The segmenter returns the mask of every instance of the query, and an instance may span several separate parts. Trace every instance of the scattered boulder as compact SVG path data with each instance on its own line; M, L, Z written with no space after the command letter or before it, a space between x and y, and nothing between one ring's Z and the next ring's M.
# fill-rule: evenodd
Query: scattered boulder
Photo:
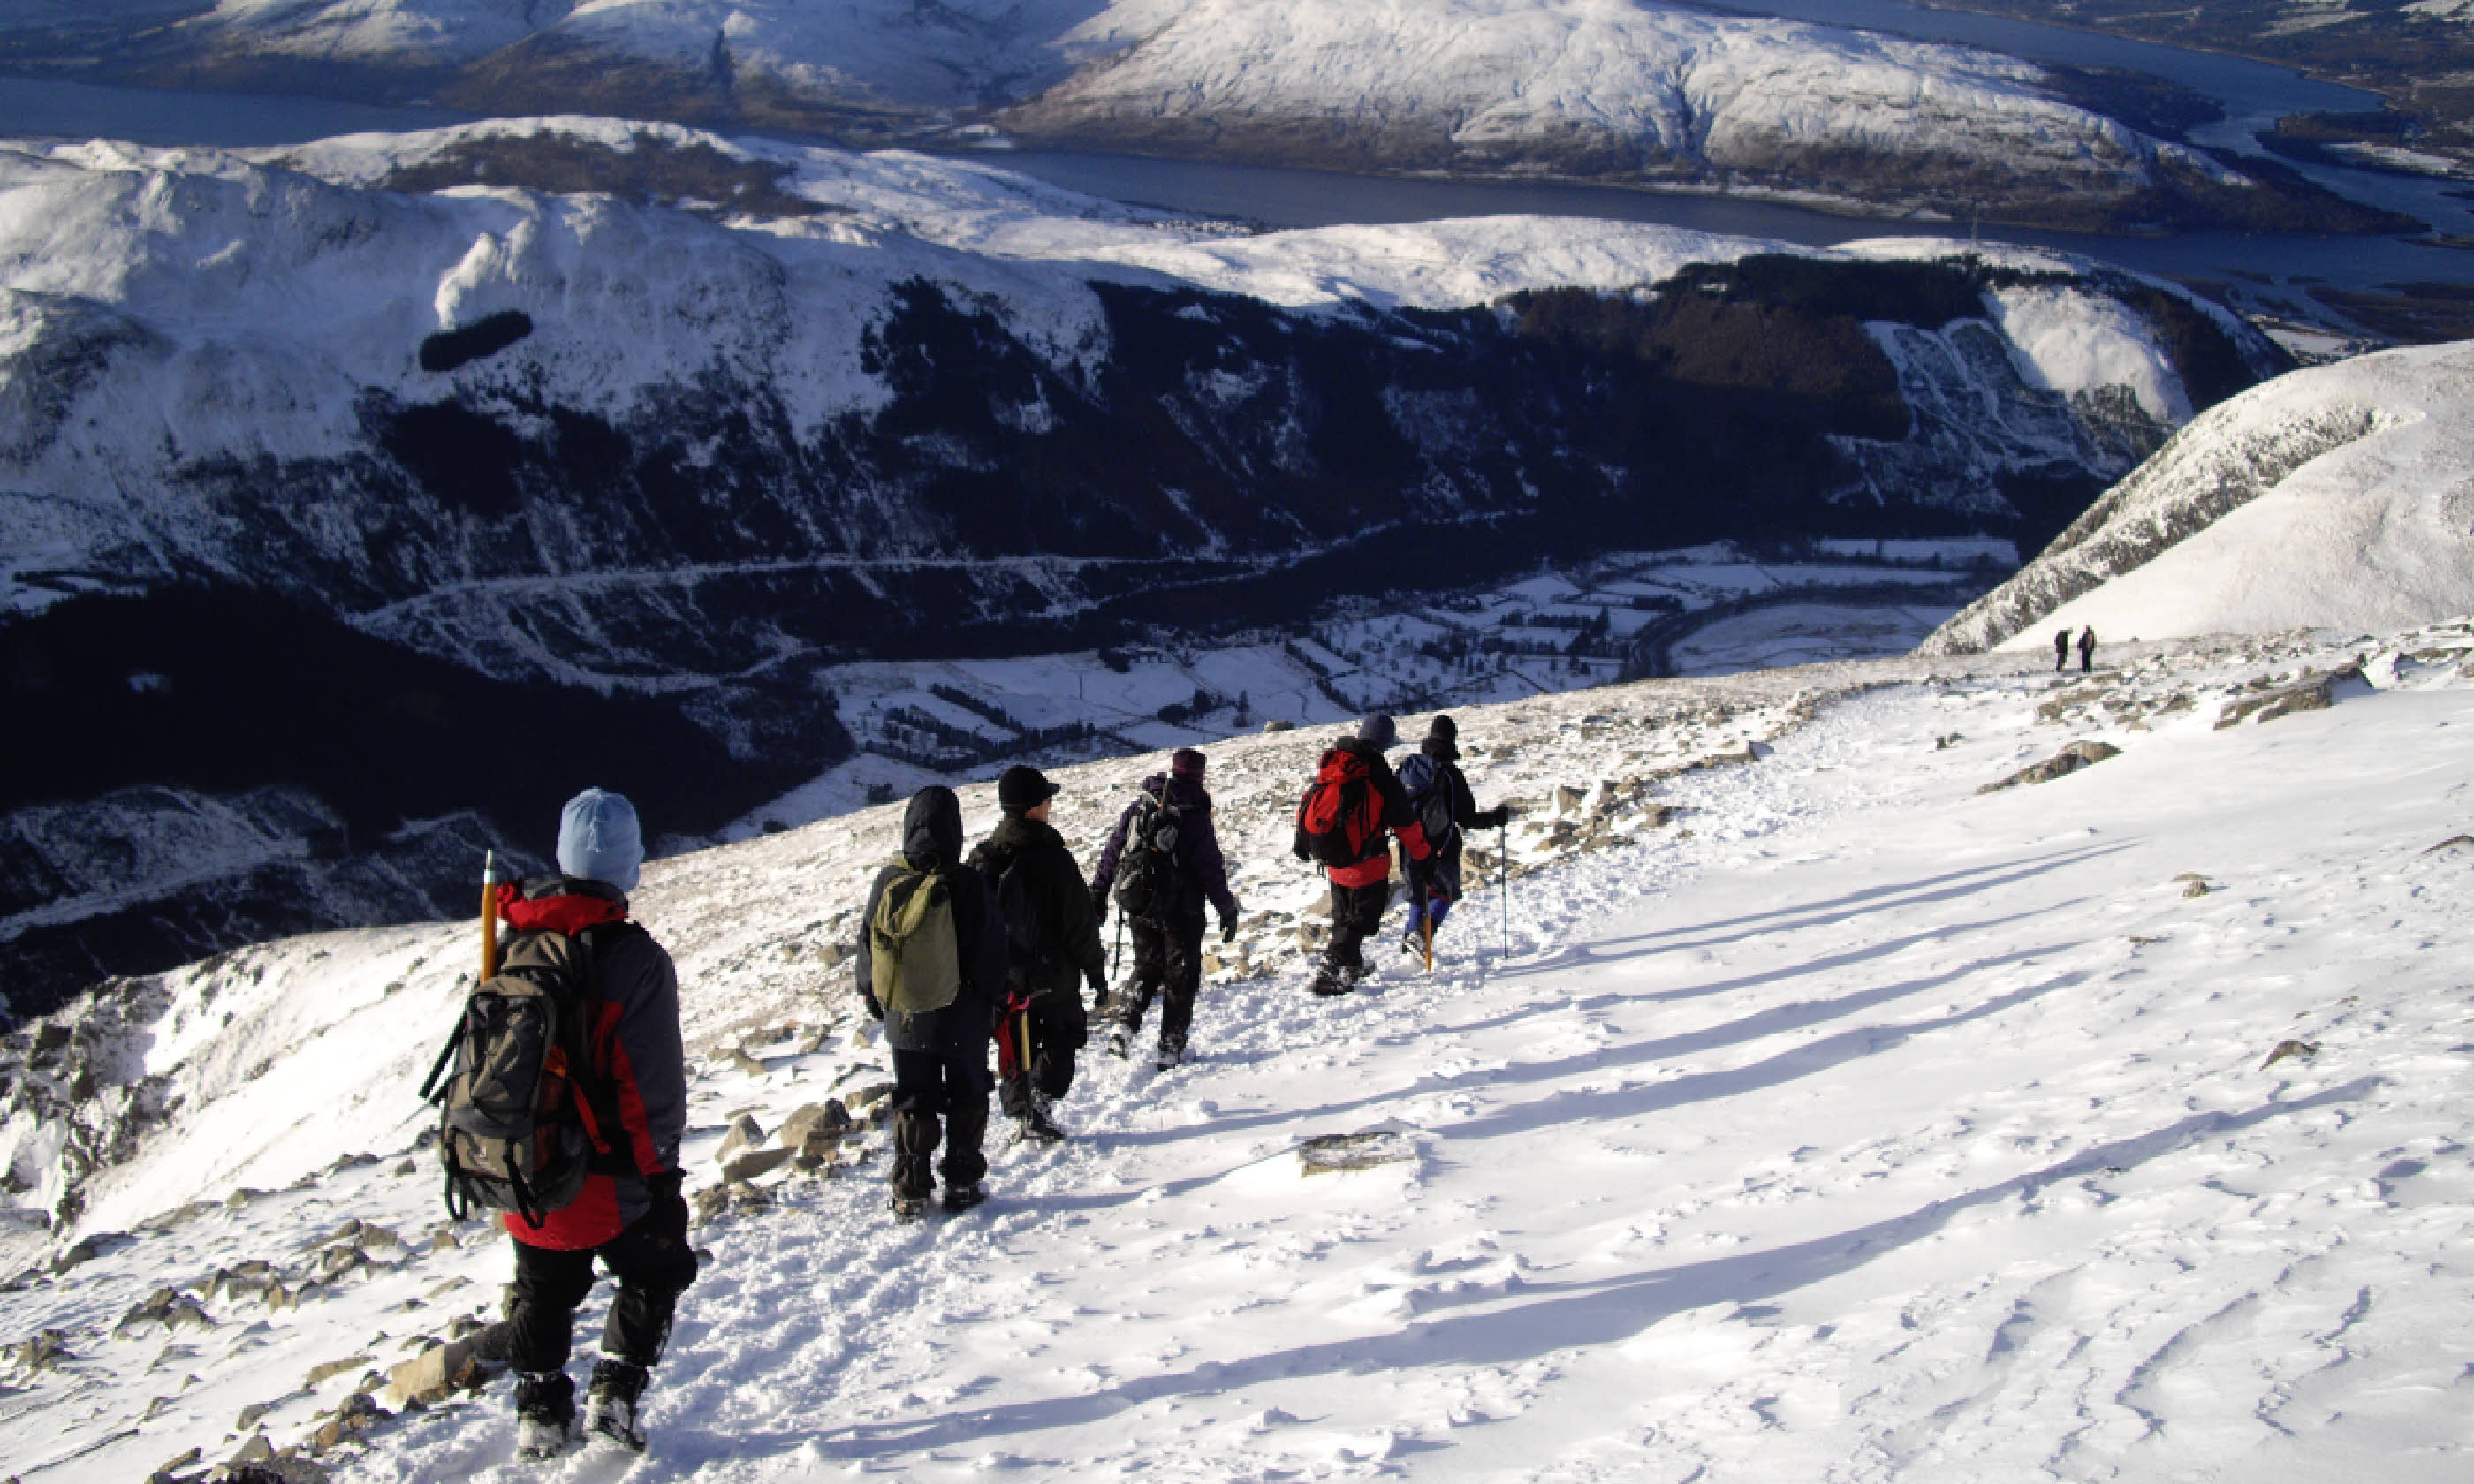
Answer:
M66 1346L68 1336L64 1330L50 1328L24 1341L7 1347L0 1354L13 1368L23 1372L33 1372L50 1369L62 1360L76 1358Z
M2221 709L2214 730L2225 730L2255 718L2261 724L2299 712L2330 708L2344 695L2370 689L2359 659L2326 675L2307 675L2300 682L2235 701Z
M2202 897L2217 889L2204 877L2197 873L2182 873L2171 879L2185 885L2181 895L2186 898Z
M733 1119L716 1158L717 1161L727 1164L731 1159L741 1151L761 1145L766 1137L765 1132L751 1114L742 1113Z
M722 1164L722 1174L725 1182L746 1182L771 1172L791 1160L798 1151L788 1148L775 1147L746 1151Z
M802 1169L816 1169L830 1162L854 1122L841 1101L830 1099L826 1103L804 1105L789 1115L779 1130L779 1143L790 1152Z
M2291 1039L2279 1041L2261 1066L2262 1071L2271 1067L2278 1062L2289 1057L2297 1057L2305 1059L2315 1058L2319 1049L2318 1043Z
M751 1077L762 1078L768 1075L768 1069L763 1062L741 1050L734 1049L729 1054L728 1060L730 1065Z
M303 1384L305 1388L314 1388L336 1376L369 1364L372 1358L365 1354L357 1354L317 1365L308 1372Z
M845 1096L847 1111L855 1116L869 1115L872 1121L882 1121L874 1113L878 1105L890 1097L895 1089L891 1082L881 1082L862 1088Z
M1264 734L1274 734L1294 730L1295 723L1282 717L1266 720L1261 730Z
M210 1329L217 1326L194 1298L175 1288L165 1287L158 1290L127 1312L112 1331L114 1338L125 1338L151 1324L161 1324L167 1330L186 1327Z
M1419 1156L1416 1142L1399 1130L1373 1130L1352 1134L1321 1136L1308 1138L1298 1147L1303 1175L1362 1170L1385 1164L1413 1161Z
M2051 758L2032 765L1997 781L1982 786L1976 792L1980 795L2025 784L2037 784L2059 778L2120 754L2120 749L2101 741L2082 740L2071 744Z

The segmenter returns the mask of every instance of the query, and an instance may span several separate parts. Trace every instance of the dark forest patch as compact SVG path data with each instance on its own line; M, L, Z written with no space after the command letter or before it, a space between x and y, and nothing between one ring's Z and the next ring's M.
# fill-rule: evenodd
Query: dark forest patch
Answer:
M358 633L335 619L271 595L185 586L140 596L82 596L0 628L0 687L12 714L42 723L0 729L0 810L91 799L121 787L153 783L224 794L276 783L305 788L328 802L357 834L377 835L407 821L476 808L530 840L563 801L587 784L612 787L637 800L650 833L706 833L809 775L810 768L732 758L719 741L683 718L673 702L533 682L505 682Z
M477 183L557 194L604 193L642 203L680 206L709 214L789 217L818 215L835 209L793 193L785 186L795 172L786 165L739 158L700 140L681 146L647 131L638 131L628 150L552 132L531 135L491 134L466 139L424 162L398 167L377 183L380 189L418 194Z

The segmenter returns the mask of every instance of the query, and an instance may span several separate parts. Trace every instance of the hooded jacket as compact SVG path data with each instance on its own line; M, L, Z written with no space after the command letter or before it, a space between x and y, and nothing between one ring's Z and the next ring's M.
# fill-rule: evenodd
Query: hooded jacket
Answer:
M885 1020L887 1044L894 1049L985 1058L995 1013L1007 999L1007 970L1005 938L993 892L983 875L962 863L963 831L958 799L951 788L931 786L913 796L904 816L902 862L888 863L874 879L862 912L854 964L859 993L871 1014ZM906 865L910 871L938 872L948 878L963 978L956 1000L945 1009L922 1015L885 1014L873 995L872 955L866 928L889 881Z
M1106 954L1089 892L1062 835L1047 824L1007 813L990 836L974 849L968 863L996 888L1001 911L1011 911L1023 920L1007 919L1006 938L1012 981L1027 996L1057 992L1075 994L1081 980L1104 981ZM1014 874L1014 885L1005 885L1008 869Z
M1151 799L1178 809L1178 833L1174 854L1180 883L1176 913L1199 915L1205 900L1225 919L1236 916L1239 906L1228 885L1225 857L1217 840L1210 796L1201 782L1185 776L1155 773L1143 780L1140 786ZM1104 899L1115 880L1134 818L1145 806L1140 801L1127 806L1105 844L1092 878L1091 890L1095 899Z
M612 1092L620 1126L574 1202L546 1215L540 1230L511 1213L501 1222L514 1239L530 1247L563 1251L590 1250L610 1241L651 1210L643 1176L678 1169L678 1148L686 1124L687 1093L675 968L670 956L645 932L597 935L585 1033L592 1075ZM623 921L628 913L625 894L603 882L553 876L499 887L499 911L514 930L577 933L594 924Z
M1326 875L1334 886L1351 888L1364 888L1389 879L1392 859L1382 832L1387 829L1397 838L1412 861L1424 861L1432 851L1422 828L1382 750L1352 736L1336 744L1332 751L1347 753L1366 762L1370 782L1379 801L1379 827L1368 837L1361 859L1349 866L1326 868ZM1301 827L1293 842L1293 852L1301 859L1312 859L1310 845Z

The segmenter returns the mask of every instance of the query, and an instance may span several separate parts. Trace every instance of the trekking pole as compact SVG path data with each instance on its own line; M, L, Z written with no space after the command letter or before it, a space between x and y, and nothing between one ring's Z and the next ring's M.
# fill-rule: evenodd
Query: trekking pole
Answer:
M1125 938L1125 916L1122 908L1118 915L1118 924L1110 967L1110 985L1112 990L1122 963L1122 954Z
M1425 971L1431 975L1434 965L1432 945L1434 930L1433 920L1429 917L1423 920L1421 923L1423 937L1424 966Z
M1509 959L1509 889L1508 821L1498 826L1498 851L1500 893L1502 900L1503 957Z
M480 937L479 982L485 982L495 975L497 953L495 861L495 851L486 849L480 909Z

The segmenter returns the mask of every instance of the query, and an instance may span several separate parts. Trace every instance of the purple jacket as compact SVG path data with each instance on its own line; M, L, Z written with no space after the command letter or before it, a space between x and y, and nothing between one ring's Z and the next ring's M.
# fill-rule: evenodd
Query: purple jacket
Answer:
M1206 789L1190 778L1156 773L1141 782L1145 794L1179 810L1178 839L1174 853L1184 887L1179 909L1198 911L1204 898L1224 917L1234 917L1240 908L1227 884L1225 860L1212 819L1212 803ZM1095 900L1104 899L1114 880L1133 819L1142 803L1128 804L1108 838L1090 883Z

